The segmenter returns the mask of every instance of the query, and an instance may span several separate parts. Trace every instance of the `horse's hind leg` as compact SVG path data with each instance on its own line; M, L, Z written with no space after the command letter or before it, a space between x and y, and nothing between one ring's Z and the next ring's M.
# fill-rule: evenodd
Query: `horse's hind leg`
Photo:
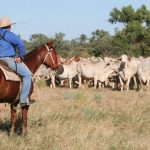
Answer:
M30 106L23 106L22 109L22 134L25 135L27 134L27 115L29 107Z
M11 104L11 124L12 124L10 133L11 135L15 133L16 132L16 128L17 114L17 105Z

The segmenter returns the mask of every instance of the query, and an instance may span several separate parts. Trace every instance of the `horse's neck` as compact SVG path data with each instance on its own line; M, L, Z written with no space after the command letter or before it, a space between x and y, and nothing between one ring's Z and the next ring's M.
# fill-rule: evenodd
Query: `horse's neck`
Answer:
M31 54L30 54L26 56L25 57L24 62L32 73L32 74L36 74L35 73L39 67L43 62L43 58L41 58L41 56L37 53L38 54L34 53L33 53Z

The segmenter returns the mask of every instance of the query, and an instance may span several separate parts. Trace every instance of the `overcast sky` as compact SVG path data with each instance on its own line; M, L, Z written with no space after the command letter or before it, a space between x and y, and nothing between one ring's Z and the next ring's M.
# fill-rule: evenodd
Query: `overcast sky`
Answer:
M23 39L29 39L30 35L37 33L41 33L46 35L50 37L54 36L56 32L57 33L61 32L65 34L65 38L70 40L78 37L82 34L87 34L85 35L90 36L92 32L98 29L102 29L109 32L110 34L114 34L114 29L119 25L113 25L108 22L109 15L113 8L116 7L120 9L125 6L131 5L135 9L140 8L142 4L146 5L150 11L150 0L5 0L1 1L0 8L0 18L3 16L8 16L12 22L16 22L17 24L13 26L12 31L16 33L16 34L20 34Z

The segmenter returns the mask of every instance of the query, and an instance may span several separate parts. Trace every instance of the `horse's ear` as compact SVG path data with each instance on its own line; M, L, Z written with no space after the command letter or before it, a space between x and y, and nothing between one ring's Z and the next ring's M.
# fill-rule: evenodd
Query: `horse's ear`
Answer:
M47 44L48 46L52 45L51 46L53 45L53 41L48 41Z

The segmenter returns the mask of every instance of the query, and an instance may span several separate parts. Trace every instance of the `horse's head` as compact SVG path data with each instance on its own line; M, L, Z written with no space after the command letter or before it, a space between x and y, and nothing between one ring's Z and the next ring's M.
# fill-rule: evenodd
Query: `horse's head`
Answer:
M49 67L54 70L57 70L57 73L58 71L60 75L63 71L63 66L61 64L60 60L54 47L53 46L53 42L49 42L45 44L45 45L47 52L44 59L43 64L47 66L48 67Z

